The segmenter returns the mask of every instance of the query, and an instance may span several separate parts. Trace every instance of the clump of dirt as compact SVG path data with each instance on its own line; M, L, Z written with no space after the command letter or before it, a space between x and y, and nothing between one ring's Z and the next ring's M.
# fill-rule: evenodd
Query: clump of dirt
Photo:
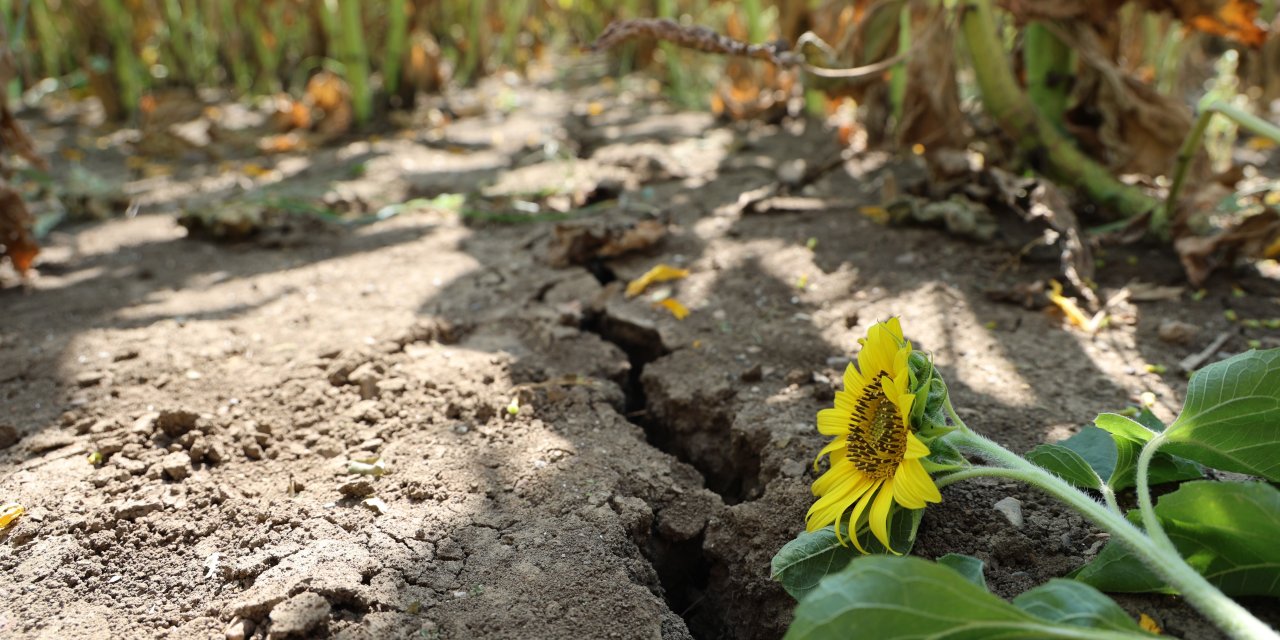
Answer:
M1054 276L1057 261L1009 266L1020 247L1016 232L979 245L924 229L883 227L856 212L900 166L875 153L790 178L797 161L839 156L835 135L814 125L722 127L703 114L678 114L647 100L525 86L517 112L460 120L426 137L408 135L271 161L309 165L274 187L326 201L356 197L365 211L419 196L539 179L541 208L567 189L556 218L478 219L461 210L408 213L277 247L212 244L186 236L172 214L227 195L221 183L188 166L161 181L128 182L144 212L53 234L28 290L0 289L0 500L21 502L29 511L0 537L0 634L18 637L546 637L777 638L786 630L794 603L769 576L769 558L803 527L815 454L825 442L812 426L870 323L898 314L916 344L932 352L970 424L1017 450L1064 438L1094 417L1153 391L1168 415L1186 384L1176 373L1150 374L1144 364L1172 364L1225 330L1230 352L1259 337L1223 318L1225 305L1250 318L1272 312L1276 282L1241 272L1242 300L1215 288L1202 301L1161 300L1131 304L1127 317L1094 338L1063 328L1056 318L989 300L988 291ZM970 553L986 560L991 589L1007 597L1084 564L1099 548L1097 532L1047 499L1016 486L962 483L927 513L915 554ZM621 285L661 262L689 269L691 276L658 288L692 311L680 321L648 295L627 299ZM1100 271L1103 290L1137 279L1177 285L1177 262L1142 248L1130 254L1142 265ZM1129 598L1126 607L1158 616L1170 633L1212 638L1196 616L1169 598ZM564 244L565 216L587 220L603 211L619 238ZM1156 338L1167 317L1204 327L1198 342L1172 345ZM792 190L815 207L752 207L759 197ZM560 184L566 160L543 152L548 144L578 151L572 184ZM1018 499L1024 520L1018 528L992 505L1005 498ZM84 161L108 174L120 162L107 150ZM587 100L606 105L601 115L565 116ZM641 244L616 241L637 227L650 230Z

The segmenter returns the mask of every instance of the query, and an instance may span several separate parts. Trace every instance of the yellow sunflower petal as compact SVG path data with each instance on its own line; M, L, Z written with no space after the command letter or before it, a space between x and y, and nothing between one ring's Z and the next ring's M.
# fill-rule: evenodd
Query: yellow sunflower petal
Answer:
M857 370L851 361L847 366L843 378L844 388L846 392L855 393L866 385L866 380Z
M901 506L911 509L925 508L927 501L936 503L941 501L941 495L931 478L920 463L915 460L906 460L896 470L894 478L894 498Z
M904 341L903 333L900 324L900 319L895 316L886 321L881 324L890 334L896 341L900 343Z
M812 491L814 495L819 496L824 495L830 492L844 482L852 483L859 482L863 474L859 471L845 458L841 456L833 457L830 469L819 477L812 485Z
M867 483L864 478L859 478L855 476L847 476L847 481L837 484L833 490L822 495L809 509L806 517L808 531L814 531L838 520L839 516L861 496L861 492L866 490Z
M849 411L843 411L838 408L820 410L817 415L817 424L819 432L823 435L828 436L843 436L848 434L851 415Z
M916 460L927 456L931 453L928 447L914 434L909 432L907 434L907 447L904 456L904 460Z
M845 443L841 438L836 438L822 449L814 461L813 466L816 471L822 459L826 456L845 447ZM832 457L831 462L831 468L834 469L838 461L844 459L841 457ZM817 490L815 482L814 494L818 495L822 493Z
M877 494L877 490L882 491L883 480L874 480L869 483L869 487L861 496L850 515L849 524L849 529L855 529L855 534L850 536L854 545L861 553L866 554L868 553L860 544L857 539L856 530L857 524L861 515L873 498Z
M874 486L874 482L868 478L861 477L851 493L850 504L855 497L859 505L867 500ZM843 504L839 510L833 510L831 520L837 535L838 541L844 546L842 528L844 521L845 515L849 510L849 504ZM849 528L856 526L857 516L861 511L855 507L852 518L849 522ZM856 536L851 536L855 543L857 545Z
M914 401L916 395L907 393L908 394L897 394L889 396L890 401L898 408L899 416L905 421L909 420L910 415Z
M900 555L890 547L890 542L888 536L888 524L890 509L894 500L893 495L893 479L885 480L870 509L868 524L873 534L887 549L896 554Z

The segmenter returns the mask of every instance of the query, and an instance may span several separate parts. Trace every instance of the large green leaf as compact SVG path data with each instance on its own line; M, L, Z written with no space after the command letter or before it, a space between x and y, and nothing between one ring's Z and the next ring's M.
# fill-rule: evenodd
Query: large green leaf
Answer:
M1095 418L1095 425L1111 435L1116 446L1117 456L1115 466L1107 481L1114 491L1136 486L1136 465L1142 446L1153 437L1154 433L1136 421L1118 414L1104 413Z
M1181 415L1167 429L1168 451L1219 469L1260 476L1272 482L1280 482L1280 348L1264 351L1250 351L1203 368L1192 376Z
M1105 639L1150 638L1133 624L1133 631L1116 629L1110 615L1102 615L1093 597L1080 609L1054 598L1063 593L1056 589L1031 599L1034 607L1055 615L1052 620L1033 615L987 592L952 569L919 558L878 556L857 559L840 572L827 577L798 605L794 621L785 636L786 640L845 640L849 638L977 640L991 638L1082 638L1080 627L1090 627L1088 637ZM1095 627L1101 621L1108 626Z
M1063 579L1053 579L1047 583L1017 596L1012 602L1015 606L1036 617L1062 624L1126 632L1142 632L1141 627L1116 603L1097 590L1078 581Z
M786 591L793 597L798 600L817 587L822 578L845 567L848 563L860 554L853 547L840 544L833 527L829 526L812 532L805 532L786 544L771 560L772 579L779 580Z
M824 576L844 568L850 561L862 554L849 542L847 526L844 530L844 545L840 541L831 525L815 531L803 533L785 545L773 558L771 564L773 578L780 581L786 591L798 600L815 588ZM919 524L923 515L923 509L909 510L895 507L890 517L889 528L889 538L894 550L904 554L913 548ZM858 531L859 541L869 553L878 554L891 553L870 532L863 517Z
M1076 452L1065 446L1057 444L1046 444L1038 446L1030 451L1025 455L1026 459L1034 464L1054 473L1075 486L1088 489L1098 490L1102 489L1102 480L1085 459Z
M1117 460L1117 447L1111 435L1095 426L1086 425L1076 434L1058 444L1072 450L1081 456L1100 478L1110 478L1116 466Z
M983 561L975 557L962 554L949 553L936 559L936 563L950 568L975 585L979 587L984 591L988 590L985 579Z
M1107 478L1107 483L1115 492L1133 487L1136 483L1136 465L1141 449L1145 443L1155 436L1155 432L1137 421L1118 414L1103 413L1094 420L1098 428L1086 427L1078 434L1060 444L1079 454L1100 477ZM1149 481L1153 485L1203 477L1203 470L1193 462L1159 451L1153 458L1149 472ZM1097 430L1105 432L1111 441L1110 446Z
M1261 482L1220 482L1196 481L1182 484L1178 490L1161 498L1155 507L1156 516L1184 559L1213 584L1230 596L1265 595L1280 597L1280 545L1275 543L1280 533L1280 490ZM1076 572L1073 577L1105 591L1122 592L1171 592L1169 586L1152 573L1123 545L1111 542L1093 561ZM1127 515L1134 522L1140 520L1135 509Z

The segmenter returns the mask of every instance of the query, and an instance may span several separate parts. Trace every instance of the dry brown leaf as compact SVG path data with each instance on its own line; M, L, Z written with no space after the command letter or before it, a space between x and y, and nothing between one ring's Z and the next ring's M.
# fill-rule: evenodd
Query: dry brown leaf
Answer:
M0 187L0 244L4 249L4 253L18 272L24 274L28 271L39 252L39 246L30 232L33 219L21 197L16 191L7 187Z
M1189 281L1195 286L1202 284L1217 267L1233 263L1238 257L1259 258L1264 257L1268 247L1280 240L1280 215L1273 209L1268 209L1261 213L1244 219L1232 227L1212 236L1205 237L1188 235L1176 239L1174 245Z
M615 257L626 253L647 249L661 240L666 234L666 224L653 220L629 221L610 221L598 219L594 220L560 223L554 228L548 252L548 260L553 266L560 267L585 264L599 258Z
M1059 31L1083 62L1071 96L1072 109L1067 115L1068 124L1077 138L1096 147L1094 153L1116 172L1161 175L1169 173L1181 144L1192 125L1192 113L1182 102L1164 95L1127 74L1112 61L1098 33L1084 24ZM1202 163L1197 163L1197 174L1203 170Z
M1141 0L1138 4L1148 11L1168 13L1193 29L1234 39L1251 47L1260 47L1266 39L1268 33L1257 21L1260 5L1256 0ZM1082 20L1101 32L1116 24L1116 14L1127 0L1002 0L997 3L1011 13L1020 25L1033 20L1052 21Z
M1251 47L1260 47L1267 40L1267 31L1258 22L1260 3L1253 0L1166 0L1155 2L1148 0L1145 4L1153 8L1161 8L1170 10L1182 21L1198 31L1230 38Z
M928 40L912 56L907 64L908 76L902 119L895 130L901 145L921 144L931 150L938 148L963 148L969 139L968 120L960 104L955 68L956 63L954 33L944 27L949 18L946 11L921 12L913 16L913 33L927 35Z

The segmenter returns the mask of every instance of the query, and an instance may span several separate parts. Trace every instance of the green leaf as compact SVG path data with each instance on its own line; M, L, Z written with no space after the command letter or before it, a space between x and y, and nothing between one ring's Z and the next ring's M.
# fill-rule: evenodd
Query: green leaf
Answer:
M1036 617L987 592L952 569L919 558L878 556L857 559L841 571L826 578L797 607L794 619L785 637L789 640L845 640L849 638L875 638L881 640L940 638L951 640L977 640L987 638L1080 638L1082 634L1076 626L1078 622L1090 623L1096 620L1094 615L1068 616L1053 620ZM1141 632L1118 631L1108 627L1089 632L1091 638L1150 638ZM1045 610L1057 608L1045 603Z
M1153 432L1161 432L1166 429L1166 425L1148 408L1144 406L1137 410L1137 414L1132 418L1137 422Z
M1116 492L1136 485L1136 463L1142 448L1156 434L1141 423L1119 414L1105 413L1095 418L1095 424L1101 429L1111 434L1116 453L1114 466L1106 482ZM1165 452L1157 452L1152 461L1149 473L1149 482L1153 485L1203 477L1203 470L1193 463Z
M847 526L844 530L844 545L840 541L831 525L815 531L803 533L785 545L774 557L771 563L773 579L779 580L787 592L798 600L815 588L823 577L843 568L852 560L862 555L849 541ZM890 541L895 551L908 554L913 547L924 509L909 510L896 507L891 513L888 530ZM864 549L873 554L886 554L891 553L871 534L864 517L859 520L858 538Z
M1213 584L1231 596L1260 595L1280 597L1280 547L1275 541L1280 528L1280 490L1262 482L1219 482L1198 481L1184 483L1179 489L1161 498L1155 507L1156 516L1184 559ZM1172 592L1169 588L1122 545L1111 543L1090 563L1081 568L1073 577L1102 590L1120 592ZM1139 521L1138 511L1128 513L1130 521Z
M935 560L939 564L951 568L967 580L984 591L988 591L985 579L983 561L975 557L962 554L949 553Z
M1155 432L1138 422L1128 417L1113 413L1102 413L1094 421L1096 426L1110 433L1116 437L1122 437L1134 441L1140 445L1145 443L1155 436Z
M1260 476L1272 482L1280 482L1280 348L1264 351L1250 351L1208 366L1196 372L1190 381L1182 413L1166 431L1167 451L1219 469Z
M1117 447L1110 434L1092 425L1086 425L1076 434L1058 444L1072 450L1082 457L1100 478L1110 478L1115 468L1117 460Z
M772 578L781 582L785 590L798 601L817 587L820 580L827 575L843 568L860 554L851 546L841 545L832 526L815 531L802 533L782 547L772 560Z
M1013 601L1014 606L1036 617L1062 624L1123 632L1145 633L1141 628L1119 605L1096 589L1075 580L1053 579L1047 583L1017 596Z
M1085 459L1068 447L1056 444L1043 444L1026 453L1025 458L1034 464L1054 473L1075 486L1088 489L1098 490L1102 489L1102 480Z

